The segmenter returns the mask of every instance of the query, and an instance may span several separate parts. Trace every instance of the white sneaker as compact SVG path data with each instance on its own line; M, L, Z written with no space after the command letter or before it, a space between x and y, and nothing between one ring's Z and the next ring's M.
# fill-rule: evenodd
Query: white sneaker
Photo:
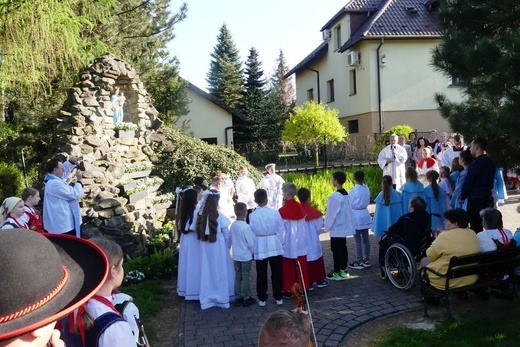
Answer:
M265 307L266 305L266 301L258 301L258 305L261 307Z
M275 300L277 305L283 305L283 299L279 299L281 300Z

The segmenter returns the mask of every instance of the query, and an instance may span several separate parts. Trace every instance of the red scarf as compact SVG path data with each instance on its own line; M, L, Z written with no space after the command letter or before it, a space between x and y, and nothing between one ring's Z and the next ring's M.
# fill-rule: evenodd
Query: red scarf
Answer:
M279 210L280 216L281 214L282 219L289 220L300 220L305 218L306 214L305 210L304 209L301 205L300 203L293 199L290 199Z
M85 346L86 337L86 333L83 322L83 316L87 310L85 309L86 303L78 308L78 311L76 317L76 323L79 335L80 335L84 346ZM102 296L96 294L89 300L95 300L103 304L119 315L121 315L117 310L110 300ZM69 313L69 332L74 333L74 312Z
M420 168L422 168L424 163L426 162L426 167L429 168L433 167L434 164L435 166L436 160L430 157L431 158L421 159L423 160L419 161L418 166Z
M323 213L306 202L302 203L301 204L301 205L306 213L307 214L305 218L306 221L310 221L321 218L323 215Z

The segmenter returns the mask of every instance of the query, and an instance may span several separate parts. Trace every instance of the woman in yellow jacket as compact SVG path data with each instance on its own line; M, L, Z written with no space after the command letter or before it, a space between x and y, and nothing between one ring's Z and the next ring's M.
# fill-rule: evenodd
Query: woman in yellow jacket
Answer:
M448 210L444 213L445 221L445 231L441 232L426 251L427 258L424 258L421 262L421 266L425 266L439 273L443 274L447 272L450 259L454 256L460 256L472 254L480 252L479 242L474 231L468 228L469 222L469 218L467 212L461 209ZM477 279L477 275L472 275L450 280L450 288L468 285L475 283ZM428 273L431 285L439 289L444 289L445 285L445 278L440 278L431 273Z

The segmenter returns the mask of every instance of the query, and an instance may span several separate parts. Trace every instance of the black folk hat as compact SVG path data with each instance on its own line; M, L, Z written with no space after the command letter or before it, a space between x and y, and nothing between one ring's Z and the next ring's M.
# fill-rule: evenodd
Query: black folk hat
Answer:
M52 234L41 235L31 230L21 229L0 230L0 341L24 334L49 324L63 317L86 302L89 298L97 292L106 279L109 267L107 257L101 249L89 241L68 235Z

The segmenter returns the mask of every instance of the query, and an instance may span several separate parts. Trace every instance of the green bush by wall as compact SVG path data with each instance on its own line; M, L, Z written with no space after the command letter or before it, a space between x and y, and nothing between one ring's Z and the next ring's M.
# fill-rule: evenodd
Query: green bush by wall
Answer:
M181 185L192 184L194 177L199 176L204 177L210 184L211 172L218 170L229 174L233 181L237 180L239 167L243 165L249 168L249 176L257 185L262 177L262 173L250 164L245 158L234 151L223 146L211 145L201 140L190 137L182 133L176 129L165 129L164 133L174 146L173 150L164 151L164 148L154 148L155 153L159 156L163 163L161 167L161 174L165 181L164 188L167 191L171 191Z
M6 197L16 196L20 197L22 191L25 187L24 177L22 171L14 164L0 162L0 182L3 184L0 184L0 204Z

